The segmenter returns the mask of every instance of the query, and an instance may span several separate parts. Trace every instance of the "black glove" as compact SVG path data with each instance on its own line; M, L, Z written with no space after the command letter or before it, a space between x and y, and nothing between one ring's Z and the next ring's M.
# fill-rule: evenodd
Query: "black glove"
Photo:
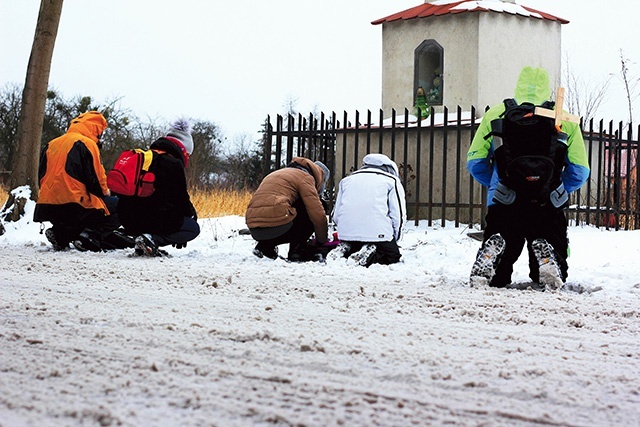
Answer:
M176 243L171 245L177 249L181 249L186 248L187 244L187 242L183 242L185 243Z

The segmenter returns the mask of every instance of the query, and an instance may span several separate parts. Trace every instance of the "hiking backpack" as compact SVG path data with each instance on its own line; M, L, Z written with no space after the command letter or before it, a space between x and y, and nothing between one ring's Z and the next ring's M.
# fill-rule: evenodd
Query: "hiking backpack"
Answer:
M153 150L132 149L123 151L115 163L114 168L107 173L107 184L112 193L122 196L132 196L147 197L154 193L154 187L155 177L154 173L149 171L149 168L153 159Z
M493 137L495 160L500 181L494 197L497 201L508 205L514 203L542 206L551 201L556 208L567 202L568 196L562 186L561 175L564 165L567 148L567 134L556 128L554 119L534 114L536 106L530 103L517 104L513 98L504 100L505 112L491 123L492 131L484 138ZM547 101L540 106L551 110L555 103Z

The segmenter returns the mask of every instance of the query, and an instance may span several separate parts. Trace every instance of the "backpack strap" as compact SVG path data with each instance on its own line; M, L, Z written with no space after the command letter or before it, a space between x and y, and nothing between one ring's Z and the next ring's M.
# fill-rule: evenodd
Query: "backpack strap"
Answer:
M539 106L546 109L553 109L555 105L555 102L553 101L548 100L544 102Z
M518 106L518 105L515 99L513 98L507 98L509 99L504 99L503 102L505 106L505 112L510 109L515 107Z
M148 171L150 166L153 159L153 150L135 149L136 152L139 153L143 154L144 158L142 166L142 170L144 171Z

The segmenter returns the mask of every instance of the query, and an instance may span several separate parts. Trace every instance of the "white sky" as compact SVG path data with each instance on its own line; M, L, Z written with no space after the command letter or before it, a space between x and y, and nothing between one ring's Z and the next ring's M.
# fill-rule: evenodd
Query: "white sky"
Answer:
M327 0L315 2L306 0L232 1L188 0L176 1L86 0L65 0L51 71L50 85L67 98L79 95L91 95L97 103L122 98L121 105L141 117L160 117L169 120L184 116L216 122L229 139L241 134L255 134L266 116L284 112L287 99L297 99L297 109L305 113L315 109L328 112L377 110L380 106L381 26L371 26L371 21L420 4L422 0ZM632 61L631 72L640 77L640 47L637 42L637 13L640 8L635 2L616 0L606 2L591 0L518 0L522 4L568 19L571 23L563 26L563 52L569 52L573 73L595 83L604 82L609 73L620 74L619 49ZM23 84L40 2L36 0L0 0L0 85L11 83ZM628 115L621 83L617 80L612 83L610 99L600 109L599 116L622 121Z

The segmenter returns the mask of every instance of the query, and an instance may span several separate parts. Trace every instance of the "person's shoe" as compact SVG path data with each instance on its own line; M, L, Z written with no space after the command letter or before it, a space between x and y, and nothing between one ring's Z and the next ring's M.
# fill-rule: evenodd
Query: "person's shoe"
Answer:
M326 259L327 261L332 262L336 261L342 258L346 255L350 249L350 244L346 242L341 242L333 249L327 254Z
M483 244L476 255L476 259L472 267L470 277L470 285L473 287L488 285L491 281L495 273L497 262L499 258L505 250L506 243L503 237L499 234L494 234L487 239Z
M122 231L117 229L103 237L101 244L103 250L135 248L135 239Z
M560 289L564 284L560 268L555 256L553 247L544 239L536 239L531 244L534 254L538 262L539 268L539 284L543 285L547 291L554 291Z
M68 243L64 246L56 237L53 228L48 228L50 229L45 230L45 236L52 246L55 251L62 251L68 248Z
M278 248L274 246L275 247L267 247L266 245L262 245L259 242L255 247L252 252L256 257L261 258L266 257L275 260L278 256Z
M135 254L138 255L154 257L157 256L161 256L161 252L159 251L158 246L154 241L150 234L143 234L135 238Z
M362 266L368 267L371 263L371 262L376 251L376 246L373 244L367 244L362 246L362 248L356 252L350 255L348 259L349 263Z
M84 230L78 237L77 239L72 242L73 246L78 250L84 252L86 251L99 252L101 251L101 246L99 242L91 237L90 233Z

